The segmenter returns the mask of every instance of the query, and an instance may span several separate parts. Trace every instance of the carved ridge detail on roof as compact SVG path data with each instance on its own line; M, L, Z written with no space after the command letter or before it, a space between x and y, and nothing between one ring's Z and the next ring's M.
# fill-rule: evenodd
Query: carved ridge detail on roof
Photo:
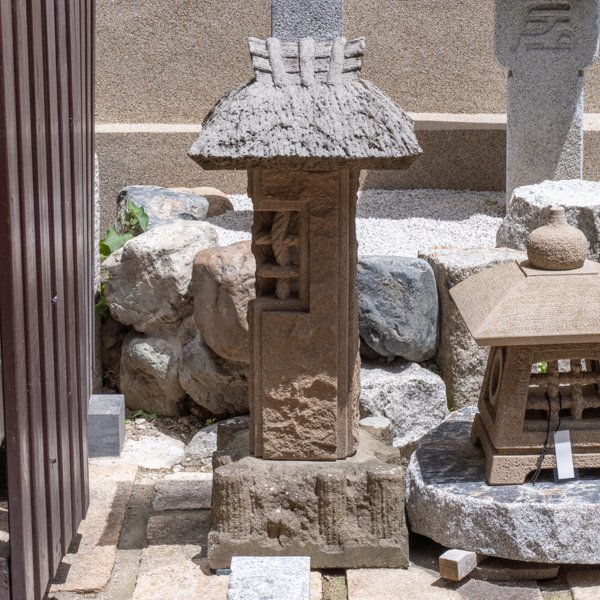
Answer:
M347 79L357 79L362 68L365 45L365 38L361 37L348 41L343 36L328 43L318 43L312 38L304 38L296 42L284 42L272 37L266 40L250 37L248 42L254 70L257 82L270 82L277 86L301 84L305 87L320 83L338 84Z

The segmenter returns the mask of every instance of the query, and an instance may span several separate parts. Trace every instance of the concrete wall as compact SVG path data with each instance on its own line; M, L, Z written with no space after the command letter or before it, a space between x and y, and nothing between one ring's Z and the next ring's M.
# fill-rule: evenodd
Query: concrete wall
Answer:
M103 226L112 220L115 192L125 184L148 183L163 185L217 185L230 192L245 192L244 174L204 173L184 155L207 112L225 92L250 79L252 75L246 41L247 36L267 36L270 31L270 0L97 0L97 93L98 151L101 165ZM501 121L490 128L486 113L501 114L505 109L505 74L493 55L493 0L346 0L346 36L366 35L367 41L364 76L377 84L407 110L417 114L425 156L407 174L367 174L366 186L449 187L480 189L501 189L503 185L504 133ZM600 113L600 61L588 71L586 111ZM447 127L454 114L472 115L461 128ZM600 165L600 156L594 156L588 171L595 173ZM432 119L421 113L448 113ZM145 125L124 127L113 124Z

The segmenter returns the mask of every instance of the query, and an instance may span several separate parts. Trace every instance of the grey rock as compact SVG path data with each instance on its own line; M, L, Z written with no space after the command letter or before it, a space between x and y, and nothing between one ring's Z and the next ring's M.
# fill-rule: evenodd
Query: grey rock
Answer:
M301 600L309 600L310 590L310 557L261 557L237 556L232 558L231 571L227 600Z
M209 205L207 214L207 218L218 216L234 209L233 205L227 194L216 188L212 187L200 187L196 188L171 188L172 190L195 195L206 199Z
M121 323L133 326L137 331L148 332L162 325L175 323L192 312L191 280L193 260L198 252L217 244L217 233L209 223L181 221L157 227L128 241L122 248L107 258L103 265L108 278L105 284L106 299L112 316Z
M188 458L204 466L211 466L212 462L213 453L218 450L224 450L228 445L233 435L240 431L249 427L249 416L242 416L220 421L217 423L206 427L197 432L189 443L186 448L186 454Z
M485 479L485 458L482 450L472 444L470 434L476 408L468 407L455 412L423 440L411 459L407 472L407 511L411 531L432 539L444 546L512 560L556 564L597 564L600 548L600 493L597 478L583 477L577 481L558 483L545 479L535 484L488 486Z
M118 225L122 228L122 218L126 211L129 200L144 209L149 218L148 229L181 220L188 221L200 221L208 217L209 203L206 198L192 194L156 186L129 186L122 189L118 195L117 203Z
M477 403L489 352L488 348L480 348L474 341L449 293L450 289L467 278L486 269L515 260L524 260L525 254L512 249L498 248L479 248L465 249L452 248L448 249L436 249L421 255L432 266L436 281L440 304L440 342L435 361L440 369L447 388L448 407L457 408Z
M125 339L122 348L120 371L120 388L125 397L127 407L131 409L141 409L147 412L173 416L180 413L179 404L186 395L179 382L178 371L181 352L178 326L166 326L154 335L147 335L131 332Z
M359 427L366 431L384 443L389 444L393 444L394 431L392 421L386 417L376 416L364 417L359 422Z
M99 394L90 396L87 421L88 433L88 453L91 458L100 457L119 457L125 438L125 402L122 394Z
M358 264L356 283L358 295L359 329L362 340L381 357L400 357L408 361L420 362L428 359L435 355L438 338L438 297L434 274L429 264L421 259L385 256L360 257Z
M214 353L205 343L201 335L194 326L193 319L189 318L184 321L181 327L180 337L182 350L179 368L179 381L182 387L196 403L214 414L244 415L249 412L248 389L248 366L241 363L230 362Z
M443 421L448 412L445 385L440 377L415 363L395 363L385 366L364 364L361 373L361 393L360 400L361 414L386 418L391 421L393 429L393 446L402 448L413 444Z
M173 510L205 510L211 508L212 486L212 473L190 472L171 473L155 483L155 496L152 507L154 511Z
M212 465L212 455L217 449L217 434L218 424L213 424L198 431L186 447L186 456L195 462L208 467Z
M581 177L583 158L583 70L597 59L600 25L600 6L597 0L585 0L563 3L526 3L521 0L495 0L495 45L496 57L505 68L509 69L508 88L507 169L507 200L515 188L551 179L569 179ZM553 9L549 15L548 6Z
M326 42L344 35L344 0L291 0L272 0L271 4L272 16L272 36L277 37L284 41L296 41L306 37L312 37L316 40Z
M251 250L251 241L244 241L225 247L210 248L199 252L194 261L192 283L195 322L207 345L219 356L231 360L246 363L250 363L249 348L248 304L255 296L255 280L256 262Z
M497 233L497 246L525 250L527 238L532 231L548 223L551 205L564 207L568 223L581 230L589 241L589 259L600 261L600 182L578 180L545 181L540 184L520 187L514 191L507 214Z

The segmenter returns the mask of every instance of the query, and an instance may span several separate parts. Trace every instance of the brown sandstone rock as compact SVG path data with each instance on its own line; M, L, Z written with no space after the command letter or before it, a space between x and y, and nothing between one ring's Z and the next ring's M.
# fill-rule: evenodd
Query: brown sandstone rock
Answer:
M248 363L250 359L247 311L249 302L255 295L255 275L256 263L251 251L251 242L243 241L227 247L211 248L200 252L195 258L192 279L192 285L194 300L194 315L196 324L208 346L221 357L240 362Z

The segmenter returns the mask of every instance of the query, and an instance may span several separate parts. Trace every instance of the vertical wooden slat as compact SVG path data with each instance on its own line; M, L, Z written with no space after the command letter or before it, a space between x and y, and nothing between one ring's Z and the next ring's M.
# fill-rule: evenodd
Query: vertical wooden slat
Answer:
M36 232L34 223L36 191L38 180L33 160L34 146L33 134L37 128L31 108L31 99L34 94L32 87L34 77L28 44L30 36L27 6L26 2L13 3L13 17L16 45L15 69L17 76L17 121L19 128L19 136L17 145L20 164L21 191L20 195L22 260L21 268L25 274L24 290L25 322L26 331L24 356L27 362L27 384L28 396L27 403L30 446L30 465L32 517L32 526L35 534L30 541L33 547L34 569L34 593L41 598L49 577L48 556L47 517L45 498L44 434L42 423L40 340L38 326L40 303L37 286L38 276L36 260ZM13 517L14 511L9 511L9 518Z
M27 405L27 391L21 383L27 376L24 362L15 350L24 346L25 330L24 304L22 296L25 283L21 266L21 229L19 203L20 194L19 159L15 151L20 133L15 117L18 111L17 105L15 63L15 36L11 3L0 2L0 43L2 67L0 71L1 90L0 97L0 126L2 131L0 164L5 165L0 170L0 227L2 232L10 235L0 235L0 250L4 259L0 262L0 304L2 308L0 327L0 342L2 346L2 369L7 455L7 471L19 473L19 478L9 477L8 487L11 506L18 507L22 511L19 520L11 513L10 531L11 539L11 558L13 569L11 586L14 598L31 598L34 592L34 566L33 551L29 541L32 535L31 492L29 465L29 435L26 412L19 408Z
M57 46L58 9L55 0L46 0L46 50L48 77L48 88L47 117L52 129L48 138L51 167L49 173L51 178L50 227L50 253L52 266L54 341L56 389L57 416L58 458L60 493L61 553L65 554L74 533L72 515L71 481L68 404L69 393L67 349L67 334L68 326L66 310L67 294L63 271L64 259L63 249L64 239L62 218L63 180L61 165L62 148L61 144L59 111L63 106L59 92L57 67L59 54Z
M83 262L82 251L82 202L78 201L82 196L81 167L83 159L79 137L81 122L80 99L80 80L78 42L79 25L78 14L79 0L67 0L67 51L69 106L70 121L69 131L71 166L71 220L76 232L81 234L71 236L71 250L75 267L73 272L75 345L73 349L76 359L76 371L78 375L74 392L80 398L85 396L85 378L84 373L85 361L82 351L82 343L85 344L85 331L82 327L82 316L85 309L82 297ZM73 452L78 456L76 460L79 465L84 465L83 445L81 437L82 425L81 411L77 405L73 404L71 414L71 431ZM72 490L77 502L77 512L74 519L82 519L84 512L83 495L83 483L80 476L73 480L79 484L79 489ZM80 467L77 472L82 472Z
M93 338L93 33L94 11L93 0L3 0L0 4L0 253L0 337L6 430L11 560L11 591L13 600L40 600L88 507L86 418L92 378Z
M28 0L28 22L30 30L30 69L33 73L33 85L31 89L32 115L36 126L32 131L32 154L36 187L34 191L36 242L35 248L38 273L38 321L40 352L40 375L42 383L41 398L41 413L44 441L43 459L45 480L45 492L37 501L46 501L48 538L48 573L55 573L62 557L60 545L61 534L60 525L60 497L58 475L56 411L56 393L53 344L55 333L52 311L53 286L50 259L49 202L52 186L52 174L49 165L51 158L49 154L49 129L51 125L47 117L47 71L45 57L45 42L43 0Z

